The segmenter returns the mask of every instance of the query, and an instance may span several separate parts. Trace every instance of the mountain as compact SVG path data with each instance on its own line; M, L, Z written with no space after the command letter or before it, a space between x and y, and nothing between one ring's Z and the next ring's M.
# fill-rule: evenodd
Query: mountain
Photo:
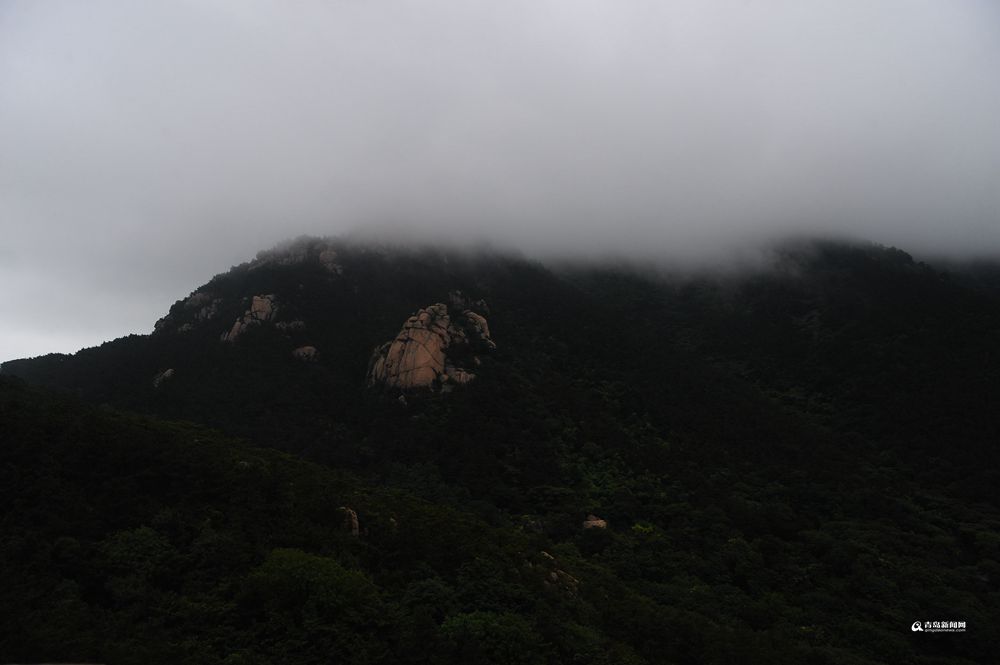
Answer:
M329 652L345 662L851 662L984 663L998 639L1000 556L997 458L1000 304L992 281L918 262L897 248L819 241L785 243L755 268L676 276L655 266L546 265L496 251L401 247L335 239L300 238L217 276L172 306L150 335L130 336L79 353L5 362L5 384L6 468L11 479L4 528L21 535L4 560L13 584L5 606L32 608L6 636L23 660L51 636L26 626L67 625L64 655L130 661L128 634L188 661L316 662ZM233 569L200 552L198 534L210 515L220 515ZM237 506L223 488L249 492L234 455L268 461L258 492ZM433 524L395 540L389 519L423 510ZM964 633L911 632L913 621L966 621ZM65 589L66 623L30 588ZM148 549L169 551L170 566L154 574L144 568ZM138 595L119 597L116 575L145 580ZM336 606L342 584L361 597ZM317 579L327 601L302 594ZM154 599L155 613L138 611L140 598ZM211 618L220 632L189 630ZM357 631L377 614L378 632ZM118 547L134 552L121 560L107 554Z

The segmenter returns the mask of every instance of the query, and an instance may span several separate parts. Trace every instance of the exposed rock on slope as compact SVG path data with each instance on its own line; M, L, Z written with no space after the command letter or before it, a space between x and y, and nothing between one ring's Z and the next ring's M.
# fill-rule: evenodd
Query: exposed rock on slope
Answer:
M476 365L479 360L475 353L495 348L486 319L469 308L457 309L467 304L460 294L452 294L450 300L453 310L443 303L437 303L418 311L405 322L402 329L395 339L376 348L369 365L368 384L407 390L421 388L447 388L454 384L464 384L474 379L476 375L462 367L463 361L469 359Z
M197 310L194 318L198 321L204 321L212 319L217 314L219 305L222 301L221 298L214 298L210 293L198 291L194 293L186 299L183 303L184 308L188 310Z
M194 329L195 325L211 320L217 316L220 304L224 301L205 291L196 291L180 303L178 307L172 308L172 312L157 321L154 327L154 331L161 332L176 328L176 332L187 332ZM177 317L189 320L177 326Z
M174 376L175 372L174 368L169 368L155 375L152 381L153 388L159 388L162 383L170 379Z
M303 237L290 242L283 243L272 249L259 252L254 260L234 267L224 275L217 276L208 284L173 305L169 313L155 323L154 333L184 333L198 330L207 322L229 315L235 298L244 297L245 293L240 288L238 295L233 292L231 276L251 273L275 271L286 276L298 272L300 291L304 283L320 275L327 284L338 282L345 273L343 258L346 253L343 243L330 239ZM274 322L274 311L269 315L260 309L259 299L271 299L272 309L275 304L273 295L256 295L250 309L233 323L230 330L221 335L222 341L234 341L250 326L269 319L279 330L295 332L304 329L305 325L301 320ZM275 286L261 286L265 283L258 276L256 289L271 289ZM286 303L287 293L282 293L282 301Z
M296 359L304 361L315 361L318 353L316 347L309 345L297 348L292 351L292 354Z
M237 319L232 328L221 336L222 341L234 342L248 327L272 320L277 310L275 295L262 295L260 296L253 296L251 306L240 319Z
M542 581L545 586L551 589L560 591L570 597L576 596L580 580L560 568L558 560L546 551L541 551L534 561L529 560L526 565L528 569L542 574Z
M402 330L393 341L383 345L375 352L369 375L369 384L382 383L390 387L406 388L432 385L439 375L444 374L446 357L445 351L450 342L450 317L444 304L438 303L419 311L405 322Z
M360 533L360 525L357 512L351 508L347 507L340 507L339 509L344 515L342 525L343 529L350 532L353 537L358 537Z

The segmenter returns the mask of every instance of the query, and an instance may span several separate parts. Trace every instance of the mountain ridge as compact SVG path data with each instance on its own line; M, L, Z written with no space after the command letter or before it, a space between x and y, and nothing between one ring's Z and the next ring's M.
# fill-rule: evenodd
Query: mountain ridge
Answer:
M158 421L189 421L354 477L361 486L387 488L471 517L501 540L526 541L558 561L551 591L586 594L587 608L568 597L562 610L535 604L514 578L477 594L498 573L479 570L474 556L437 575L464 600L424 625L426 643L472 662L494 662L484 649L514 640L513 662L571 662L575 630L590 644L616 645L616 662L730 662L738 652L746 662L976 662L990 654L1000 573L997 448L995 331L1000 328L996 298L889 247L821 243L788 251L778 269L743 274L672 276L614 267L545 266L517 257L412 249L402 254L334 246L309 238L300 247L236 267L176 302L154 334L124 338L77 354L3 364L3 371L105 409L133 411ZM482 300L494 349L480 355L474 379L446 391L369 385L372 351L399 337L405 320L436 302L455 316ZM326 556L351 570L355 559L285 535L263 549L240 545L246 559L269 574L297 566L327 570ZM908 632L915 616L966 616L976 630L929 643ZM428 533L410 539L417 567L446 555L443 543ZM377 565L364 568L391 599L403 590ZM360 544L380 552L388 545L364 538L365 511L358 511ZM261 592L266 594L292 593L294 575ZM602 662L597 650L581 647L583 662ZM36 437L46 426L32 420L25 430ZM306 359L292 353L308 346L316 351ZM354 662L380 662L370 651Z

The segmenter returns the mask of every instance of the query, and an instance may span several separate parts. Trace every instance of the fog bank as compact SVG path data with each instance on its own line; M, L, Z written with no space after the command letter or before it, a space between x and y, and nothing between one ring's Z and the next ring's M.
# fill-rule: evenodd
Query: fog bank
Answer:
M737 3L718 1L408 2L91 2L7 0L0 9L0 277L18 287L0 329L0 359L92 344L131 331L146 331L171 302L214 274L287 237L389 227L419 239L488 240L542 257L623 255L692 263L724 260L727 252L788 234L846 235L898 246L910 251L962 257L1000 255L1000 10L994 2L910 0ZM99 327L87 316L97 306L102 311Z

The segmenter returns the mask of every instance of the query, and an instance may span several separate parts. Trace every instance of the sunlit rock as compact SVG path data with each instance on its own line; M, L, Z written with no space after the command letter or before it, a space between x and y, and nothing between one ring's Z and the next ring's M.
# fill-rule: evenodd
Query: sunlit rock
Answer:
M486 319L468 308L456 312L443 303L436 303L426 308L419 310L405 322L395 339L376 348L369 365L368 384L406 390L423 388L436 389L452 384L466 384L475 378L475 374L462 367L457 358L478 360L472 353L494 349L496 344L491 340ZM449 299L453 306L465 306L464 299L458 300L453 292Z

